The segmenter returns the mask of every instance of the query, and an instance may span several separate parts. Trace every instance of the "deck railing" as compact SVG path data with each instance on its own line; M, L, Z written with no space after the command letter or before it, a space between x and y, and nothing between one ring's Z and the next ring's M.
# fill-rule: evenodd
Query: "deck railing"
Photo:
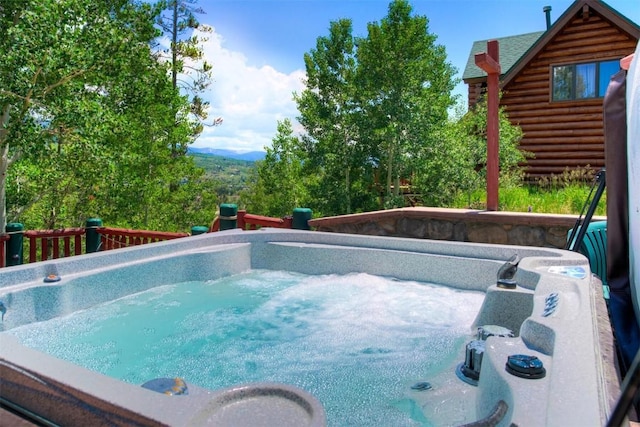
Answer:
M101 235L101 242L99 250L111 250L130 246L134 246L189 236L189 233L171 232L162 232L142 230L121 229L106 227L96 228L96 232Z
M293 216L286 216L282 218L275 218L257 215L246 213L246 211L238 211L238 228L245 230L255 230L261 227L286 228L292 228L293 220Z
M293 216L286 216L282 218L270 217L252 214L247 213L245 210L238 210L237 215L224 217L220 216L215 218L209 230L210 232L228 229L237 228L244 230L255 230L262 227L281 228L293 228Z
M308 222L311 218L312 212L309 208L295 208L292 215L280 218L263 216L247 213L246 210L238 210L236 204L222 204L220 207L220 215L215 218L209 230L210 232L224 230L239 228L243 230L255 230L262 227L303 229L308 230L309 226Z
M238 211L236 205L224 204L220 206L221 215L215 219L211 227L196 226L192 227L191 233L124 229L120 228L104 227L101 220L97 218L88 219L84 227L53 230L32 230L24 231L21 223L8 223L6 233L0 235L0 267L19 265L23 263L24 254L28 253L28 262L30 263L100 251L110 250L179 238L201 233L238 228L245 230L254 230L260 227L291 228L308 229L308 220L311 216L311 210L303 208L294 209L293 215L282 218L276 218L250 214L243 210Z
M38 261L38 253L40 253L40 261L82 254L82 240L85 233L85 228L66 228L68 229L50 230L30 230L24 232L24 237L28 238L29 258L29 264Z
M6 245L6 241L8 241L10 237L9 235L3 234L5 235L0 235L0 268L5 266L6 255L6 251L5 249Z
M14 231L0 236L0 267L19 265L23 263L24 254L28 253L27 261L30 263L101 251L109 250L161 241L189 236L189 233L177 232L165 232L123 229L90 225L88 221L87 227L50 230L15 230L15 226L20 224L11 224ZM97 237L93 239L86 237L92 233Z

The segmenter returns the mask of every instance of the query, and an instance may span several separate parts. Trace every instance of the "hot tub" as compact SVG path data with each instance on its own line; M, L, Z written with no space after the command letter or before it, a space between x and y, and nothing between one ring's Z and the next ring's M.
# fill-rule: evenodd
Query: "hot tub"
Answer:
M485 296L469 332L469 344L461 347L457 366L447 367L435 380L440 389L432 390L429 382L417 384L409 394L413 411L424 412L412 420L429 420L436 396L458 393L466 397L464 422L490 418L502 425L604 425L618 392L612 341L599 280L591 275L587 260L576 253L554 249L393 238L290 230L265 229L251 232L236 230L194 236L177 240L0 270L0 301L7 308L0 331L0 397L4 404L26 414L64 425L86 425L92 423L159 425L324 425L328 422L322 402L301 387L269 382L259 382L212 390L189 385L189 395L169 396L111 378L22 345L10 332L19 326L52 319L165 284L216 279L255 270L280 270L312 275L364 273L407 281L429 282L456 289L484 292ZM496 285L498 272L516 253L520 259L514 275L515 286ZM479 377L465 382L460 370L471 366L479 371ZM509 334L485 333L495 329L513 331ZM330 418L329 424L340 425L340 421Z

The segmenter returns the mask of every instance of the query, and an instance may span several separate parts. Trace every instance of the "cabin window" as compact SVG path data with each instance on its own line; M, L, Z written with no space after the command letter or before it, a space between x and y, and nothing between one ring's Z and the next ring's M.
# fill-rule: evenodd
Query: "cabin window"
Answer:
M586 99L603 97L605 93L610 79L612 75L619 71L620 68L618 60L600 62L563 65L552 67L552 101L562 101Z

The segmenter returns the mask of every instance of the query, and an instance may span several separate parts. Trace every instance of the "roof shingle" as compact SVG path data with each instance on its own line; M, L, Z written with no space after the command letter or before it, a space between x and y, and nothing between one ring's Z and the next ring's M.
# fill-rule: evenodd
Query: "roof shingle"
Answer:
M499 57L502 74L506 74L509 70L536 42L546 31L539 31L537 32L492 39L499 41ZM462 78L464 80L485 77L486 73L481 69L475 65L475 54L485 52L487 48L487 40L474 41Z

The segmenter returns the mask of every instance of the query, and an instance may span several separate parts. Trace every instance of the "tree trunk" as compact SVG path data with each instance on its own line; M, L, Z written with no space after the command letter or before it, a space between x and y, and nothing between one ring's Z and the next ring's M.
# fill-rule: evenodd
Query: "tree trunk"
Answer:
M6 230L7 213L6 206L6 180L8 167L9 163L8 154L8 144L2 144L0 156L0 228L0 234ZM0 142L2 139L0 137Z
M351 213L351 205L350 184L350 170L348 166L347 165L345 172L345 184L347 211L346 213L349 214Z
M178 50L177 46L178 40L178 0L173 0L172 32L171 48L172 60L171 67L172 87L177 90L177 81L178 67L177 63L178 59ZM171 148L171 152L172 158L176 158L178 155L178 148L177 143L174 139L173 133L172 131ZM173 192L177 190L177 184L171 181L170 186L170 191ZM177 114L174 110L174 119ZM174 121L174 128L176 125Z
M393 156L394 158L393 142L391 142L388 149L387 169L386 190L386 194L388 198L392 193L391 189L392 185L393 173Z
M7 132L6 128L8 128L10 104L3 105L2 114L0 117L0 228L0 234L5 232L7 219L6 200L6 180L9 163L9 145L7 142Z
M177 87L177 54L178 32L178 0L173 0L172 33L171 49L172 55L172 86L175 90Z
M345 169L345 184L346 206L346 213L349 214L351 213L351 195L350 188L351 184L350 179L350 159L349 152L350 154L349 145L349 133L345 127L343 130L343 140L344 144L343 149L343 158Z

